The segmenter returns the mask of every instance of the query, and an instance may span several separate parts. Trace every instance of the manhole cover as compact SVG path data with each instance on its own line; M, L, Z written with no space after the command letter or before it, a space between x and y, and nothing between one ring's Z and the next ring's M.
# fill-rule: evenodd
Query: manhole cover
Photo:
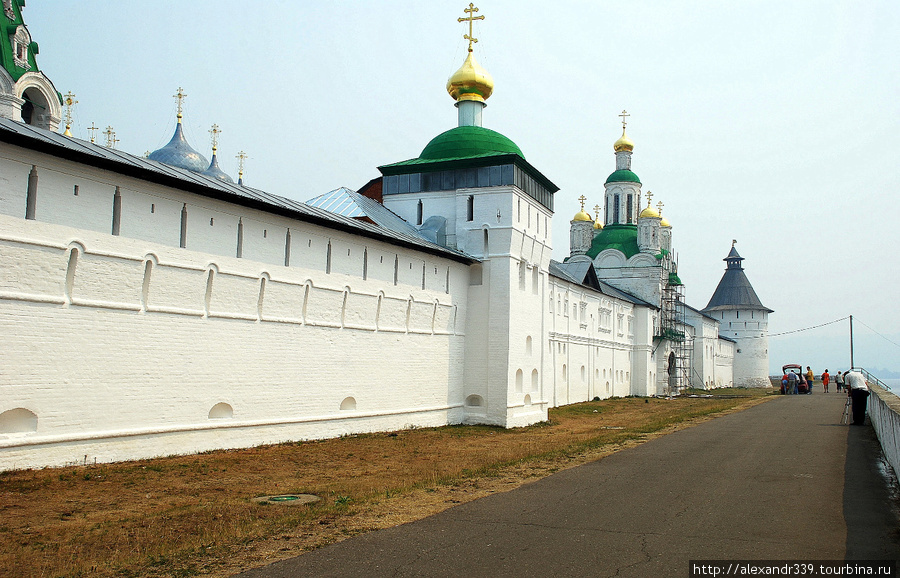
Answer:
M317 502L321 500L321 498L315 495L309 494L288 494L284 495L278 495L255 497L252 501L256 503L270 503L286 505L292 505L309 504Z

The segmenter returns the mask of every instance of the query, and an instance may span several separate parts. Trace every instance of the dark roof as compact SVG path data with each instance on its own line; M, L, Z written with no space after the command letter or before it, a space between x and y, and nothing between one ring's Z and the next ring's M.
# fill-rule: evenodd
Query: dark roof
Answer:
M261 190L220 180L86 141L70 137L0 117L0 141L57 157L215 199L313 224L391 243L469 264L479 261L457 251L432 243L417 236L380 227L374 224L335 214L292 199L271 194Z
M708 304L703 311L707 312L721 310L762 310L770 313L774 311L763 306L745 274L741 265L742 258L732 245L729 255L724 259L727 263L727 268Z
M699 310L685 303L683 303L684 307L687 309L691 310L691 311L714 321L719 321L710 315L701 310Z
M596 273L591 262L585 261L570 263L561 263L551 259L549 270L550 275L595 291L607 296L630 302L634 304L659 310L659 307L618 289L597 278Z

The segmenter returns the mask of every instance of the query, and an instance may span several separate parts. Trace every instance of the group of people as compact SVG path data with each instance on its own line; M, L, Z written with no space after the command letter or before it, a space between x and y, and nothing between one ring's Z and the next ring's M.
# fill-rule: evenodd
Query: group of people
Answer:
M852 408L852 425L864 425L867 402L869 391L866 379L859 371L848 371L842 373L839 371L833 376L837 392L846 391ZM811 394L815 375L808 365L807 372L796 373L793 369L783 375L782 382L782 390L784 394L796 394L800 392ZM824 393L828 393L832 377L826 368L821 377Z

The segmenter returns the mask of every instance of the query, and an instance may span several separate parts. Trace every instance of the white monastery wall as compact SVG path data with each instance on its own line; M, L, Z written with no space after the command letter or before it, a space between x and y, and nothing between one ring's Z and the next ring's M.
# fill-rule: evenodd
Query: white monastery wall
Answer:
M590 400L596 397L603 399L615 396L644 395L647 385L643 368L634 373L635 349L644 356L650 347L645 343L638 346L635 329L637 320L642 326L646 321L647 314L631 303L609 297L555 277L551 277L549 298L547 299L549 318L549 355L552 366L553 386L549 404L553 407Z
M722 339L716 339L715 362L715 387L732 387L735 385L734 378L734 361L735 345L733 342Z
M0 373L0 469L134 458L334 436L348 433L463 422L465 321L470 267L447 259L221 202L45 157L39 167L37 217L80 226L23 220L29 166L11 161L3 157L0 207L14 216L0 215L0 331L9 338ZM122 236L111 235L114 186L120 186ZM188 203L188 250L178 248L183 200ZM34 416L33 428L22 431L20 420L5 419L20 410ZM237 259L237 222L242 224L244 258ZM290 227L290 251L285 251Z

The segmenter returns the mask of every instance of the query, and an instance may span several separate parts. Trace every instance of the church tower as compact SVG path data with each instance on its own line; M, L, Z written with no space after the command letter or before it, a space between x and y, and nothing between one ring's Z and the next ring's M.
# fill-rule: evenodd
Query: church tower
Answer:
M736 341L733 368L734 384L739 387L768 387L770 383L768 377L768 314L774 311L763 306L748 279L741 264L744 259L737 253L733 242L730 252L724 260L727 264L726 270L707 306L702 312L720 321L719 334Z
M33 41L22 17L23 0L2 0L3 14L0 18L0 77L0 118L7 118L52 131L57 131L61 120L62 97L48 78L38 69L36 58L39 50L37 43Z
M472 24L485 16L475 16L479 9L470 4L462 21L468 25L468 54L462 66L450 76L446 87L457 108L458 126L432 138L417 158L381 166L383 205L423 232L437 232L430 238L481 261L471 267L466 311L465 380L460 395L465 423L486 423L511 427L546 419L548 404L543 383L553 383L542 361L548 359L545 320L534 312L544 309L551 255L553 195L559 188L527 162L521 149L506 136L482 126L483 112L494 89L494 81L475 59ZM592 230L593 222L587 215L586 226Z

